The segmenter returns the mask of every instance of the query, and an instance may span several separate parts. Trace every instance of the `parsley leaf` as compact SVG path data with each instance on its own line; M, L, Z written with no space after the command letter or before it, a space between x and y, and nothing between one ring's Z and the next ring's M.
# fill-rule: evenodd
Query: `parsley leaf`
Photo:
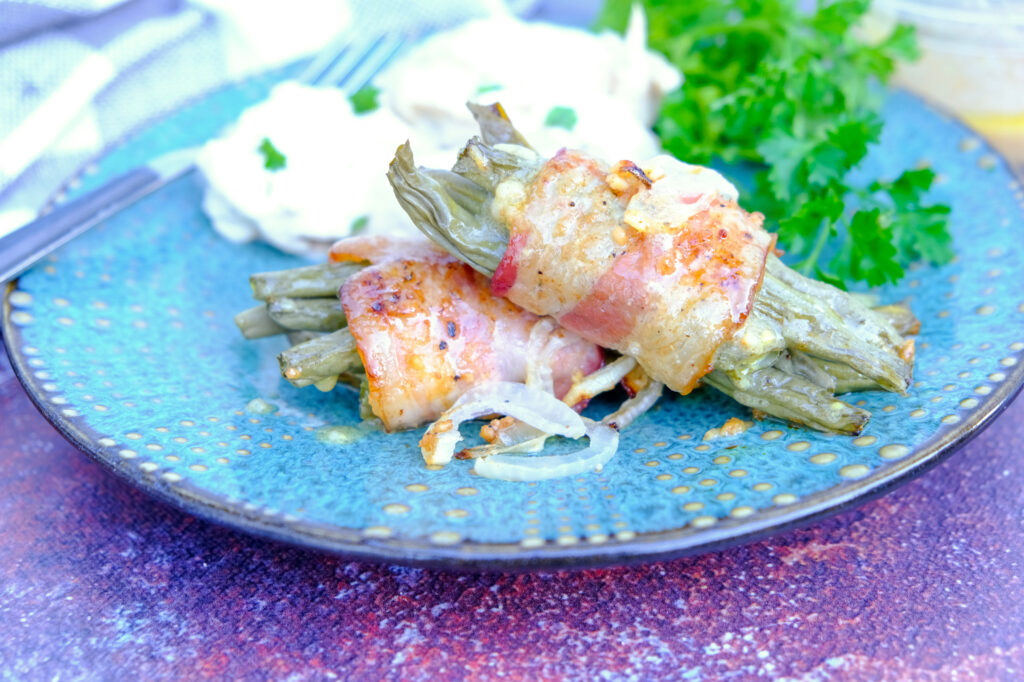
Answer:
M503 89L502 85L494 83L489 84L482 84L476 89L475 94L477 96L491 92L497 91Z
M560 127L570 131L574 128L578 120L575 110L569 107L559 106L554 106L548 113L543 124L550 127Z
M357 218L351 223L350 228L349 235L356 235L365 232L369 223L369 215L364 215Z
M918 53L913 28L901 24L880 41L868 44L851 31L869 9L870 0L819 0L810 12L801 9L799 0L642 0L648 18L648 45L664 54L686 77L680 89L666 96L654 128L666 150L684 160L700 164L746 164L754 170L754 182L744 201L746 208L766 214L769 229L777 229L780 243L801 272L839 285L861 280L873 285L902 278L906 266L915 261L947 263L953 255L947 224L949 207L927 203L926 195L935 177L930 171L908 170L893 181L860 182L856 172L869 149L880 140L882 88L900 60L916 58ZM605 0L594 29L624 31L633 0Z
M360 114L370 112L378 109L380 105L378 98L380 93L380 89L368 84L363 86L349 97L353 110L356 114Z
M282 169L286 167L286 156L276 149L269 139L265 137L262 140L257 150L264 156L264 168L273 172Z

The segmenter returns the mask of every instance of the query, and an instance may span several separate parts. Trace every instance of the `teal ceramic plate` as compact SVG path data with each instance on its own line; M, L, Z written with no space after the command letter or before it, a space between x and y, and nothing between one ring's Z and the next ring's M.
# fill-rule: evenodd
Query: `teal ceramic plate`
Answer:
M345 446L323 438L325 428L358 423L354 393L294 389L278 377L275 354L283 348L278 340L243 341L232 323L233 314L251 305L248 274L296 265L297 260L260 245L232 246L214 233L200 209L201 189L195 178L182 179L94 229L22 276L6 293L2 326L14 366L30 395L54 425L80 448L135 484L187 511L253 533L356 557L454 567L517 568L607 564L705 551L793 526L877 495L939 461L991 420L1018 390L1024 374L1024 221L1021 187L1001 160L962 126L903 93L887 101L885 140L870 158L869 172L891 177L901 168L927 161L942 177L934 198L951 204L958 260L942 269L915 268L902 284L881 291L884 300L908 299L922 322L915 383L909 397L873 392L853 398L875 414L861 438L832 437L770 421L758 423L740 437L702 442L703 433L733 416L749 418L748 411L709 391L667 397L623 434L619 453L602 472L532 485L480 479L458 460L440 471L425 468L417 447L418 434L367 433ZM271 75L208 96L112 149L78 178L69 194L79 194L163 152L202 142L264 95L276 79ZM275 406L272 413L254 413L246 406L257 397Z

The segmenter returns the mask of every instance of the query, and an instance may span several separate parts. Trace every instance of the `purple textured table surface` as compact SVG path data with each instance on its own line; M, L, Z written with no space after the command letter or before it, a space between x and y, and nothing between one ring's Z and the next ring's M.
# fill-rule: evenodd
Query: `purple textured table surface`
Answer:
M551 574L473 575L357 563L245 536L181 513L130 487L71 446L37 413L2 356L0 370L0 679L197 679L439 679L526 678L625 679L794 677L804 679L1024 679L1024 557L1024 400L1018 400L986 431L943 465L880 499L798 531L718 553L643 566Z

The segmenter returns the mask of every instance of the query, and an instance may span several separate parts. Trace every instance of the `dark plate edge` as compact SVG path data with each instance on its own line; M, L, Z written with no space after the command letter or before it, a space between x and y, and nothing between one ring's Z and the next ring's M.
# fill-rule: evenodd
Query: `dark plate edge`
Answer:
M726 549L815 523L879 497L930 470L963 447L1007 408L1024 386L1024 365L1019 365L987 402L971 413L978 416L960 423L914 456L847 487L840 496L819 492L786 506L764 509L755 520L724 521L704 530L688 528L637 534L633 540L563 546L547 543L541 548L525 548L517 543L497 544L466 542L450 547L419 541L363 539L361 531L322 524L277 522L232 508L238 506L216 498L188 484L172 484L161 481L157 475L133 476L130 469L105 456L90 436L55 411L41 396L21 358L5 343L14 371L35 408L74 446L127 482L177 509L231 529L307 549L318 550L351 559L459 571L494 572L597 568L665 560ZM9 303L6 295L14 286L8 283L4 301L2 334L5 341L10 338Z

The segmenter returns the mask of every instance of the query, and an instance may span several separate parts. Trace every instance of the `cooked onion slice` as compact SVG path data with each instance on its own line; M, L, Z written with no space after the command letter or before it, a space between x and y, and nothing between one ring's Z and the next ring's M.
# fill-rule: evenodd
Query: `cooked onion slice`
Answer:
M525 441L538 438L544 433L529 425L517 420L505 417L493 420L481 429L481 437L490 444L500 446L513 446ZM478 446L470 450L482 449L488 446Z
M539 435L530 437L507 445L499 443L483 445L465 449L454 456L458 459L475 459L489 457L496 454L519 453L533 453L542 451L549 436L542 433ZM527 427L535 434L539 432L531 427Z
M587 431L583 419L572 409L549 393L517 383L509 382L493 382L476 386L465 393L429 427L419 443L427 464L442 465L451 461L456 445L462 438L458 427L465 421L497 413L510 416L535 427L545 434L560 435L572 438L582 437Z
M552 340L551 336L556 326L549 318L541 318L532 327L529 335L526 352L526 379L525 383L529 386L554 393L551 363L552 356L546 351Z
M537 481L581 474L599 469L610 460L617 450L619 437L618 431L605 424L582 417L590 443L586 448L564 455L531 456L495 454L475 461L474 472L483 477L511 481Z
M566 404L575 405L582 401L588 400L599 394L612 389L637 365L636 359L629 356L623 356L595 371L574 384L562 399Z
M619 409L603 418L602 423L621 431L653 406L661 396L664 385L651 379L647 386L639 391L635 396L623 402Z
M599 394L611 390L629 373L638 369L635 358L623 356L575 382L562 400L566 404L574 407L582 402L587 401ZM503 418L493 421L481 429L481 436L491 444L509 446L518 444L525 440L538 438L542 432L518 421ZM481 452L492 452L485 446L469 449L472 457L487 456Z

